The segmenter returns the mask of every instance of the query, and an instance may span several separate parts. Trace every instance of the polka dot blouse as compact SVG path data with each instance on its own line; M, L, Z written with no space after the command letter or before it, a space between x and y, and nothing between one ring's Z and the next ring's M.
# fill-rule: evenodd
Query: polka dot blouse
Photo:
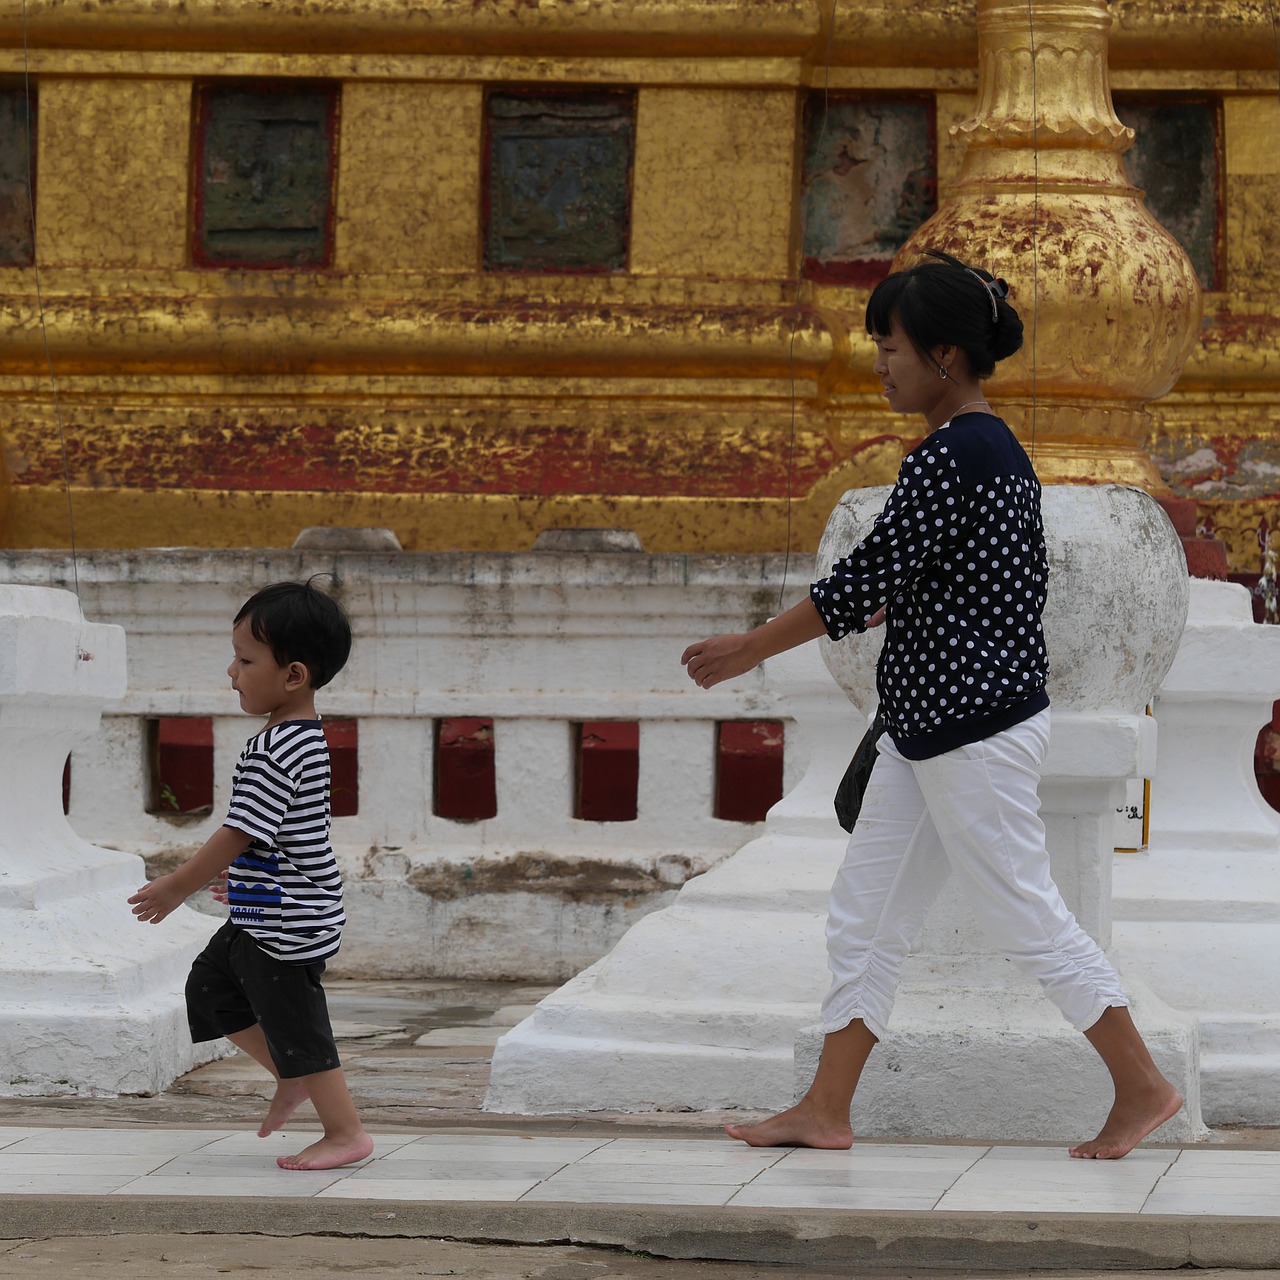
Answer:
M1047 563L1040 509L1040 484L1023 449L1004 422L986 413L969 413L935 431L904 459L895 487L867 537L809 590L832 640L865 630L868 619L886 602L886 634L876 676L887 729L900 752L910 759L924 759L1005 730L1049 706L1045 687L1049 669L1041 621L1047 586Z

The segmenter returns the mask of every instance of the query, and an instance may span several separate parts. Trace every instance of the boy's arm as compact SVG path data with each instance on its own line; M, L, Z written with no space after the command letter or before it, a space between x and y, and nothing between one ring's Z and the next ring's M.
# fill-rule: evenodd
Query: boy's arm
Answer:
M226 871L235 859L249 847L252 837L232 827L221 826L206 842L197 853L174 871L150 882L127 900L139 921L157 924L169 915L191 895L217 876Z

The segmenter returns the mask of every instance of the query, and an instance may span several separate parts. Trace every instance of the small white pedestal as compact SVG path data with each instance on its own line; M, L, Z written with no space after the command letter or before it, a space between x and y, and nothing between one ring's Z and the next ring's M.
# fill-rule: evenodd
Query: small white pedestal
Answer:
M157 927L138 924L125 901L146 879L138 857L95 847L77 837L62 814L61 780L66 756L97 730L102 705L125 694L125 638L122 628L84 623L74 594L58 590L0 585L0 937L0 1095L155 1093L211 1053L197 1054L189 1040L182 992L190 961L211 933L209 920L184 906Z
M768 813L765 832L714 869L686 883L672 905L642 918L606 956L540 1003L533 1015L502 1037L496 1046L485 1110L526 1114L592 1111L765 1109L787 1105L792 1089L792 1046L797 1030L811 1017L825 986L823 922L827 895L847 842L834 816L831 797L865 723L832 685L813 645L766 663L768 679L785 689L810 761L801 782ZM788 751L796 744L788 726Z
M1280 627L1255 625L1247 589L1231 583L1191 580L1191 611L1176 657L1153 703L1161 749L1151 788L1151 825L1148 852L1117 857L1115 879L1115 943L1129 973L1141 974L1164 999L1199 1018L1204 1114L1211 1124L1280 1125L1280 816L1262 800L1253 770L1254 743L1280 689Z

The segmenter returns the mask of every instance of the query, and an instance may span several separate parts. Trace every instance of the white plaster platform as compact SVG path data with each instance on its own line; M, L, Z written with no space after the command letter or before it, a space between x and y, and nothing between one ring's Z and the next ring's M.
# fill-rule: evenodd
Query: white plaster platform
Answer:
M846 1151L753 1147L719 1138L592 1136L450 1131L376 1133L374 1156L350 1168L304 1173L279 1170L274 1159L314 1139L314 1131L298 1130L265 1138L224 1129L108 1129L0 1127L0 1202L15 1196L262 1198L314 1199L319 1201L610 1204L889 1211L915 1213L1246 1216L1280 1220L1280 1151L1165 1147L1140 1148L1121 1161L1072 1161L1061 1146L863 1142Z
M1160 747L1151 787L1150 841L1146 852L1116 856L1113 878L1114 943L1127 972L1140 976L1167 1002L1195 1017L1200 1027L1203 1106L1209 1124L1280 1124L1280 817L1261 797L1253 771L1254 742L1280 689L1280 628L1254 624L1248 591L1237 584L1192 580L1188 621L1176 656L1154 702Z
M785 1107L804 1087L816 1061L816 1043L809 1031L827 984L824 931L827 895L848 841L833 820L831 796L875 700L874 672L882 635L878 632L794 649L765 663L809 750L801 782L769 814L764 835L682 889L674 904L646 917L603 959L547 998L496 1046L485 1110L521 1114ZM1184 558L1168 518L1150 498L1134 489L1103 487L1046 489L1044 505L1052 588L1045 620L1053 669L1054 728L1040 792L1054 877L1082 926L1106 947L1110 939L1110 879L1117 813L1129 779L1150 770L1155 727L1143 712L1174 656L1188 608ZM854 1098L855 1133L1061 1139L1089 1119L1099 1126L1111 1099L1109 1088L1080 1066L1092 1053L1049 1003L992 951L957 894L944 891L929 916L917 961L906 973L888 1030L897 1055L872 1055L876 1084ZM1133 982L1144 1031L1188 1103L1165 1136L1185 1141L1201 1135L1196 1022ZM820 573L866 534L889 490L847 492L830 519L815 568Z
M812 1017L826 983L823 925L826 899L848 839L835 821L830 798L865 722L832 686L814 645L769 660L773 675L786 688L808 770L798 785L767 816L764 835L743 846L729 861L686 883L672 905L646 916L603 958L542 1001L531 1016L503 1037L496 1047L485 1109L499 1113L550 1114L587 1110L655 1111L777 1107L791 1098L794 1036Z

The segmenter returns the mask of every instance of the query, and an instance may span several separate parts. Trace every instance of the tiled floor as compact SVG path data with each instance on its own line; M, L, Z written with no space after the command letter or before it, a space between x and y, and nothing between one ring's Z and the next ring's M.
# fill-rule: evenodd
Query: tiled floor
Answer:
M1140 1149L1121 1162L1072 1161L1061 1147L860 1143L847 1152L752 1148L710 1139L527 1136L460 1132L378 1134L374 1157L349 1169L309 1173L279 1171L273 1158L313 1140L308 1132L259 1140L253 1133L203 1129L49 1128L0 1127L0 1194L277 1196L414 1201L537 1201L835 1209L1106 1214L1242 1215L1280 1218L1280 1150Z

